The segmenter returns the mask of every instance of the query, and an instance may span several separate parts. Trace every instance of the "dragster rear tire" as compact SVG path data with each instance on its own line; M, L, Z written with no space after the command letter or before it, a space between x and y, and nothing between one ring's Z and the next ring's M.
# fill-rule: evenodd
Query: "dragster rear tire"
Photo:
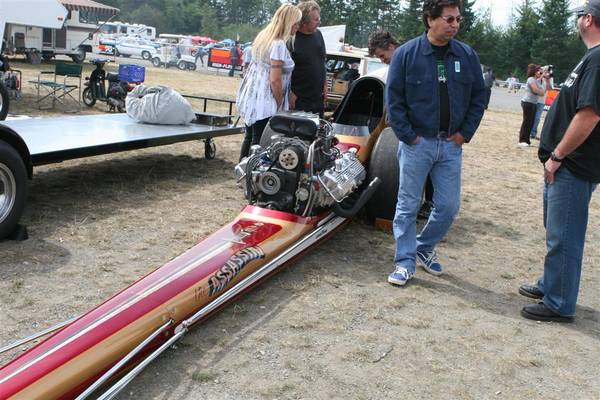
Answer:
M399 174L398 149L399 141L391 128L387 128L383 130L374 146L371 154L367 176L367 182L372 181L375 177L379 177L382 182L367 204L365 208L368 218L372 220L383 219L393 221L395 212L399 182Z
M0 139L0 240L4 239L13 232L17 225L24 209L27 193L27 175L26 168L22 159L17 151L10 145Z
M5 86L1 83L0 84L0 121L5 119L8 113L10 99L8 91Z

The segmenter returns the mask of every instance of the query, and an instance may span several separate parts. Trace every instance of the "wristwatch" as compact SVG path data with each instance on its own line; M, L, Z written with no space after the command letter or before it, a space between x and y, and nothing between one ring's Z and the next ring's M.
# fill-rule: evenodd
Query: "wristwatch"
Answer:
M564 158L560 158L556 156L555 152L553 152L555 151L551 152L550 159L556 162L561 162L565 159Z

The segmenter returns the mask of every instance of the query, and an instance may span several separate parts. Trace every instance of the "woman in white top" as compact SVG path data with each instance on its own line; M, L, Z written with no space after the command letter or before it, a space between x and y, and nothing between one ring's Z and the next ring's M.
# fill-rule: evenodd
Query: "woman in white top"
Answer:
M523 119L520 130L519 137L519 146L526 147L530 145L530 134L534 123L537 105L538 96L543 96L545 93L545 89L537 82L542 76L541 65L529 64L528 67L527 80L525 90L525 94L521 101L523 112Z
M286 44L295 34L299 26L302 14L297 6L290 4L283 4L275 13L271 21L257 36L252 45L252 60L245 74L237 95L237 107L246 124L246 131L240 155L240 160L248 155L250 146L259 143L263 131L268 122L269 118L279 111L289 109L288 98L290 87L291 73L294 67L294 63Z

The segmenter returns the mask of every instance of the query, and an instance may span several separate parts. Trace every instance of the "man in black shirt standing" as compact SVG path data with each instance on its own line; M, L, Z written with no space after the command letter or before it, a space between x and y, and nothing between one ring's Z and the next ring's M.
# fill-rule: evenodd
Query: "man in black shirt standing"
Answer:
M317 29L320 23L320 6L314 1L303 1L298 6L302 12L302 18L299 30L296 34L291 54L295 64L291 79L290 108L315 113L322 116L324 111L324 102L327 94L325 61L326 55L326 48L321 32Z
M235 70L238 64L240 50L239 47L239 41L236 40L234 44L235 45L231 47L230 52L231 64L231 68L229 72L229 76L233 78Z
M584 5L576 9L578 30L581 38L588 50L564 83L547 116L543 127L538 155L544 166L544 225L546 229L547 254L545 258L543 275L535 285L522 285L518 292L530 298L541 299L540 303L526 306L521 310L522 317L540 321L571 322L575 313L582 267L582 262L590 199L600 179L600 0L587 0Z

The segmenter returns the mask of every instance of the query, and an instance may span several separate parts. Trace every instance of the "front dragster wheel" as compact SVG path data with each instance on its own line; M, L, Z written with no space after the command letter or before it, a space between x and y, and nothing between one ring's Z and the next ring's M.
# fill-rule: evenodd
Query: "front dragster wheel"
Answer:
M378 219L393 220L395 212L399 180L398 147L399 141L391 128L387 128L383 130L373 148L370 158L369 167L367 175L367 183L376 177L380 178L382 182L365 207L367 215L372 220Z
M27 183L27 174L25 166L22 159L17 151L11 146L5 142L0 140L0 240L11 234L17 225L23 211L26 199Z

